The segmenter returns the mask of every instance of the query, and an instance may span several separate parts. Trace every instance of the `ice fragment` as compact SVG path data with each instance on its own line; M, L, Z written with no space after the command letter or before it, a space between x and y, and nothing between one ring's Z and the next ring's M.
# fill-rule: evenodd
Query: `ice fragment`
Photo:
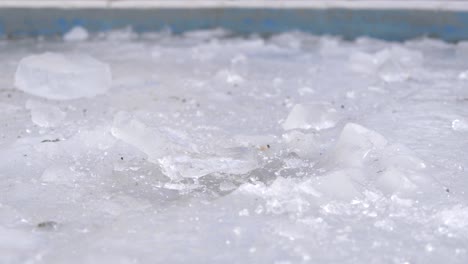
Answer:
M68 100L94 96L105 93L111 87L111 73L109 65L99 61L91 56L84 54L65 54L49 52L37 55L33 55L23 58L20 62L15 75L15 85L18 89L30 94L48 99L61 100Z
M73 28L63 36L64 41L69 42L84 41L88 39L89 38L89 34L87 30L84 28L80 26L77 26Z
M286 130L297 129L310 129L321 130L331 128L335 126L338 120L338 115L336 110L330 104L326 103L312 103L308 104L296 104L291 111L283 124L283 128Z

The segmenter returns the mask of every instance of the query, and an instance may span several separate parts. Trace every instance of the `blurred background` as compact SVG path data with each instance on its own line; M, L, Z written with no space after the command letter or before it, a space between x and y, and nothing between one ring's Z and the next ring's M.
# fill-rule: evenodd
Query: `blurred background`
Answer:
M99 32L128 27L138 33L165 30L169 29L175 34L198 29L223 28L239 34L252 34L269 35L294 30L320 35L339 35L346 39L351 39L361 36L368 36L382 39L398 41L420 37L431 37L453 42L468 39L468 0L0 0L0 36L9 38L62 35L78 25L92 32Z

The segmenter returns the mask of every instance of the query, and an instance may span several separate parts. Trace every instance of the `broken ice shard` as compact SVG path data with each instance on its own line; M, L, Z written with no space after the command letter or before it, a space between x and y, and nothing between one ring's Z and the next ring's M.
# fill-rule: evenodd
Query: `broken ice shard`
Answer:
M282 139L288 151L292 152L296 154L301 158L312 159L320 155L320 151L318 139L317 139L316 135L311 133L307 134L296 130L292 130L282 135Z
M354 123L347 123L343 129L335 148L334 157L337 162L347 167L362 167L365 159L371 151L381 150L387 146L387 140L383 136L376 132Z
M418 186L431 184L430 180L421 177L421 172L426 166L424 162L413 154L410 150L400 144L391 144L381 135L375 131L369 129L357 124L351 123L347 123L343 129L331 157L333 166L351 169L355 171L360 171L363 177L356 177L359 173L354 175L353 181L362 187L371 181L375 181L375 187L384 193L390 195L396 192L413 192Z
M386 82L401 82L410 79L414 73L412 72L414 68L420 66L423 62L424 58L421 52L399 47L393 47L384 49L373 54L364 53L359 51L350 55L350 67L353 71L371 75L375 74L381 79Z
M26 108L31 110L31 116L33 123L39 126L44 127L54 127L59 125L66 117L66 113L62 111L59 107L39 102L38 101L28 100L26 103Z
M30 94L40 97L56 100L68 100L87 97L93 97L99 94L105 93L111 86L111 71L109 65L99 61L91 56L83 54L65 54L47 52L39 55L34 55L23 58L20 62L15 75L15 85L18 89Z
M330 105L332 104L318 102L320 103L300 104L296 104L291 111L283 124L283 128L286 130L297 129L310 129L321 130L331 128L335 126L338 119L338 115L336 110Z
M184 178L199 178L214 173L230 174L235 175L240 175L248 173L258 167L258 164L254 152L247 148L239 147L237 148L225 149L221 149L216 153L191 153L188 155L177 155L167 156L159 160L160 165L164 174L173 180Z
M225 148L218 148L205 143L205 150L200 152L201 147L191 142L197 142L194 135L189 135L181 131L173 130L163 126L157 127L147 125L130 114L125 112L119 112L114 119L114 124L111 131L113 136L137 148L143 152L148 156L148 161L159 164L164 175L173 180L179 180L183 178L197 178L214 173L221 173L238 175L247 173L257 168L258 164L255 154L251 149L243 147Z

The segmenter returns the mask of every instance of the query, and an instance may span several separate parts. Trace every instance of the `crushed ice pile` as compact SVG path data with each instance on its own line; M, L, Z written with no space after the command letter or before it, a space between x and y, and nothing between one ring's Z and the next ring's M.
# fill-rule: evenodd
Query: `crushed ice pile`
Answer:
M393 43L365 38L350 41L292 32L266 38L233 36L222 30L192 32L179 36L164 32L139 35L128 29L90 36L82 27L65 34L63 41L35 40L1 41L0 102L0 263L468 263L468 255L468 135L468 43L451 44L429 39Z

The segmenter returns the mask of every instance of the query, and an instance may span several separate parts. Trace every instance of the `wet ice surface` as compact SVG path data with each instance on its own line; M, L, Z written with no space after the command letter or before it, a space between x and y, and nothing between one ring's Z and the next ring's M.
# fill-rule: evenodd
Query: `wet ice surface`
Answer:
M0 127L0 263L9 263L344 263L467 263L468 257L468 181L466 177L468 139L468 43L451 44L425 39L401 43L391 43L362 38L353 42L292 32L264 39L253 36L245 38L228 36L224 31L192 32L180 37L162 33L139 36L126 30L89 37L78 30L65 41L1 41ZM31 56L41 59L27 65L27 72L16 72L21 60ZM107 75L104 64L112 71L112 84L107 84ZM89 62L97 66L92 72L82 66ZM28 85L15 87L15 76Z

